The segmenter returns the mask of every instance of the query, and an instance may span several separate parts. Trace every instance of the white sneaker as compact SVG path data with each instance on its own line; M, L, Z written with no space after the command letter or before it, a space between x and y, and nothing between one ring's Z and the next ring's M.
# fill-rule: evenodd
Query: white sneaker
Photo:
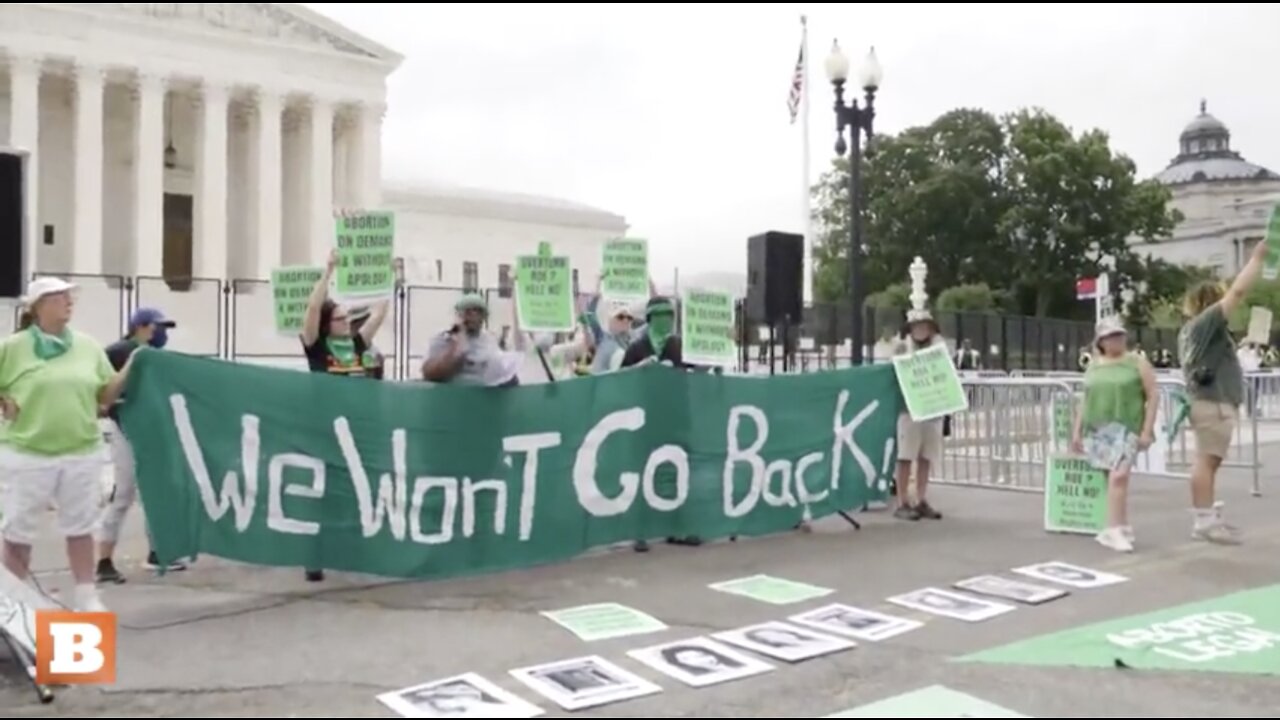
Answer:
M1095 538L1098 543L1117 552L1129 553L1134 551L1133 543L1126 536L1122 529L1114 527L1109 528L1098 534Z
M1124 526L1120 528L1120 529L1125 538L1132 544L1136 542L1136 536L1134 530L1131 526Z
M103 603L95 586L91 585L85 585L83 586L77 586L74 591L74 598L73 609L78 612L108 612L107 608Z
M1223 545L1239 545L1243 542L1240 531L1236 528L1220 520L1216 520L1209 523L1194 526L1192 532L1192 539Z

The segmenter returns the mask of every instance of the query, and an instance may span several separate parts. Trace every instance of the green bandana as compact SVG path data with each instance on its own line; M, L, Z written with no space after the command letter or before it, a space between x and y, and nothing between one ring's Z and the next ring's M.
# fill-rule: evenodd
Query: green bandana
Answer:
M674 333L675 325L674 309L668 304L659 304L648 307L647 333L654 352L655 359L659 359L667 341Z
M39 359L47 361L59 357L69 349L72 341L72 335L69 330L65 330L59 335L51 335L39 329L36 325L32 324L28 329L32 336L34 353Z
M336 338L331 336L326 339L326 345L329 353L339 364L345 367L351 366L356 363L355 342L350 338Z

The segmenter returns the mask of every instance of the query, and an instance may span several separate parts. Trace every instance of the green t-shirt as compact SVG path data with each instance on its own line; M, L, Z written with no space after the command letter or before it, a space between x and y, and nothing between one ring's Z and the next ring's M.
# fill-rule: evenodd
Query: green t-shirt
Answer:
M1178 336L1179 354L1189 394L1193 399L1230 404L1237 407L1243 404L1244 390L1242 369L1236 354L1235 344L1228 327L1228 320L1220 305L1216 304L1184 324Z
M34 352L34 341L31 332L19 332L0 340L0 395L11 398L19 407L18 417L7 428L5 441L16 449L36 455L51 456L84 454L95 450L101 442L101 432L98 425L99 393L115 373L102 347L93 337L72 330L72 342L65 353L47 361L39 359Z
M1130 354L1117 360L1109 361L1098 358L1091 363L1083 378L1085 391L1082 424L1082 430L1091 431L1112 423L1118 423L1134 434L1140 434L1145 420L1146 398L1142 379L1140 360L1136 355Z

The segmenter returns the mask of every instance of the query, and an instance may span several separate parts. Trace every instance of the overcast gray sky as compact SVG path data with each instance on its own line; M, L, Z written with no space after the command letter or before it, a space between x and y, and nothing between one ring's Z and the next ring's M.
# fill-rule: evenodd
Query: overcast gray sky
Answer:
M654 263L660 272L744 271L746 237L765 229L798 230L801 224L801 133L788 122L786 98L800 40L799 15L809 14L812 93L812 168L815 179L830 161L834 137L829 88L821 64L836 36L856 63L875 44L885 73L879 106L879 127L890 131L925 122L956 106L980 107L1000 113L1031 105L1047 108L1078 130L1097 126L1110 132L1113 146L1133 157L1144 174L1156 173L1176 154L1178 132L1196 113L1200 98L1233 130L1233 145L1252 161L1280 171L1280 95L1274 91L1276 29L1280 27L1279 4L842 4L764 3L755 5L509 4L323 4L312 7L407 56L392 80L384 139L385 173L394 179L427 179L573 199L626 215L635 236L650 238Z

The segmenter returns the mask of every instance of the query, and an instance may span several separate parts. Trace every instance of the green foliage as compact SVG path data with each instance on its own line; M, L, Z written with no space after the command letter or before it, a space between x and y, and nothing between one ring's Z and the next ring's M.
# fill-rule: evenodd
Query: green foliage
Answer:
M937 309L942 312L996 312L999 308L998 297L986 283L978 283L950 287L938 295L936 303Z
M1057 119L1039 110L1025 110L1001 119L981 110L961 109L944 114L927 126L908 129L895 136L876 138L864 167L866 292L873 293L906 279L912 258L920 255L929 263L928 290L935 299L943 289L984 284L993 291L990 307L1009 302L1011 311L1028 314L1091 317L1091 307L1075 300L1074 285L1078 278L1096 276L1105 256L1114 262L1113 293L1138 288L1147 280L1146 263L1134 255L1127 241L1132 236L1155 239L1168 235L1178 218L1168 207L1169 191L1154 181L1138 181L1132 160L1112 152L1105 134L1096 130L1077 135ZM849 295L848 250L849 242L848 161L839 158L815 189L816 219L820 230L815 249L815 287L818 300L832 302Z

